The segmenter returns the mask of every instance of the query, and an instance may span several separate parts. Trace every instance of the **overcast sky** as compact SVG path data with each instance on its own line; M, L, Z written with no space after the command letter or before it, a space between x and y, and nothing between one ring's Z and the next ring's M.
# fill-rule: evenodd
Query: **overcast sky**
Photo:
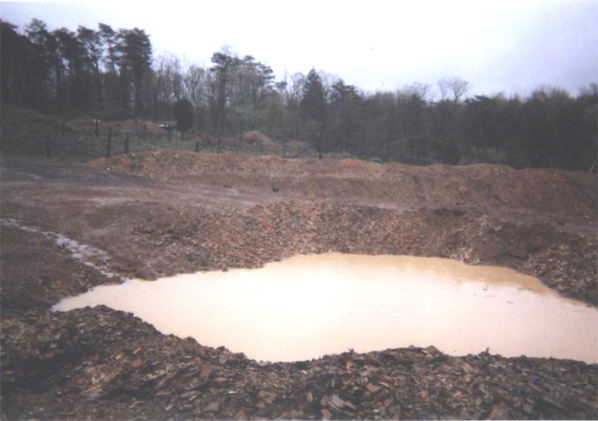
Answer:
M286 71L307 73L312 67L340 77L366 91L391 90L417 82L426 83L435 87L439 78L457 76L472 83L472 94L490 94L499 92L527 94L540 85L560 86L577 95L579 87L598 82L598 0L439 1L313 0L235 1L218 0L202 1L170 1L136 2L126 1L29 3L17 2L0 2L0 16L22 29L34 17L44 20L50 29L65 27L74 30L80 25L95 28L99 22L111 25L114 29L140 27L150 36L155 56L169 52L196 63L209 66L212 53L228 45L241 56L249 54L270 65L279 77Z

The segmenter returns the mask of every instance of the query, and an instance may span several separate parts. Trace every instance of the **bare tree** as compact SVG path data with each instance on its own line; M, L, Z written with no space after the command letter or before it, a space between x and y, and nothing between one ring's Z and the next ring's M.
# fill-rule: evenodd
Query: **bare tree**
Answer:
M193 104L195 110L196 116L194 120L197 128L202 131L205 126L206 112L209 106L208 96L209 94L210 74L206 69L200 66L194 64L189 66L188 66L183 76L183 84L186 97L190 99Z
M470 83L464 80L457 77L451 77L438 80L438 85L441 95L441 100L446 100L450 96L452 96L452 99L455 104L459 103L463 97L471 87Z
M405 85L398 94L401 96L415 97L420 99L423 101L428 101L432 99L431 87L430 85L418 82L416 82L410 85Z
M156 86L159 92L159 97L163 100L171 102L175 102L183 96L183 78L181 68L181 64L179 58L171 54L159 56L156 60L157 64L155 72L156 74Z
M197 108L204 106L206 102L207 89L206 85L207 73L205 69L197 65L191 65L185 73L183 81L186 93L193 103L193 105Z

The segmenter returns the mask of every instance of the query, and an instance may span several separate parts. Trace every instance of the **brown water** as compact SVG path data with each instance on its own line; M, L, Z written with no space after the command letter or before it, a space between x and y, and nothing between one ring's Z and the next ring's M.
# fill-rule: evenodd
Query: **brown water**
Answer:
M60 311L103 304L115 309L130 312L152 324L163 333L195 338L201 344L214 347L223 346L257 360L278 361L293 361L309 359L353 349L358 352L413 346L425 347L432 345L450 355L477 354L489 348L489 353L514 356L550 357L579 360L591 363L598 362L598 310L579 302L563 298L533 278L505 268L473 266L446 259L399 256L374 256L331 254L296 256L285 261L271 263L260 269L242 269L223 272L202 272L160 279L156 281L131 280L121 285L101 286L79 296L65 299L53 308Z

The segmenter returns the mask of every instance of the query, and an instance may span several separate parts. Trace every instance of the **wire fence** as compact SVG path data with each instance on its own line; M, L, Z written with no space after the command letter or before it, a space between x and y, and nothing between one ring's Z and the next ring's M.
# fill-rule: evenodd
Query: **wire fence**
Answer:
M379 162L384 162L389 160L427 165L439 163L434 159L410 154L403 150L398 160L396 151L401 147L395 143L392 147L395 152L390 157L387 149L370 144L360 152L352 154L340 151L330 151L320 154L313 146L301 141L277 142L265 142L259 139L246 139L242 135L230 136L223 136L220 149L216 136L207 133L191 132L182 134L174 129L172 125L159 126L154 123L141 121L101 122L95 119L64 121L49 120L38 126L17 122L18 130L11 126L10 121L2 121L2 141L0 145L4 154L11 154L41 157L48 159L85 162L93 159L110 157L123 154L150 151L182 151L200 153L215 153L219 152L249 155L273 155L286 158L314 158L337 159L353 158Z

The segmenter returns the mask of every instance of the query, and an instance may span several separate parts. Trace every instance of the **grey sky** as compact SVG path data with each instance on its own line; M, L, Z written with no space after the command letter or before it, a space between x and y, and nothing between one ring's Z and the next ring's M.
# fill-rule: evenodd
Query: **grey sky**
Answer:
M489 94L499 92L527 94L540 85L560 86L576 95L579 87L598 82L598 0L440 1L324 1L239 1L212 0L208 1L118 2L36 3L0 2L0 17L23 28L33 17L41 18L52 29L64 26L74 30L79 24L95 28L100 21L116 28L142 27L150 36L155 55L170 52L188 61L208 66L211 54L227 44L240 55L252 54L257 60L268 63L280 77L285 71L306 73L313 67L335 75L365 90L392 90L418 81L435 86L438 79L451 76L463 78L473 85L472 92Z

